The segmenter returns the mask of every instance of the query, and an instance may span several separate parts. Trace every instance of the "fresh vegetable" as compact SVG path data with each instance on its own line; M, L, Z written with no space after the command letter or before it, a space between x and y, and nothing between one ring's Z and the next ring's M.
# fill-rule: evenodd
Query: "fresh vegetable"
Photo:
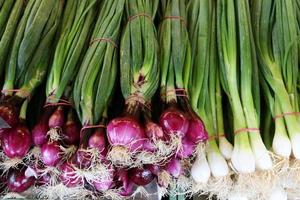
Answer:
M125 100L125 108L121 117L115 118L109 122L107 132L108 139L112 148L107 157L116 165L125 166L133 166L144 161L143 156L135 162L134 158L139 150L144 156L144 150L143 145L147 140L141 119L143 111L147 112L151 111L148 105L149 104L157 88L159 79L158 56L157 58L158 45L156 37L156 30L153 22L156 12L158 4L158 0L143 0L141 5L138 1L126 1L125 5L126 9L126 17L127 23L123 32L120 49L120 82L122 94ZM159 159L154 156L154 160Z

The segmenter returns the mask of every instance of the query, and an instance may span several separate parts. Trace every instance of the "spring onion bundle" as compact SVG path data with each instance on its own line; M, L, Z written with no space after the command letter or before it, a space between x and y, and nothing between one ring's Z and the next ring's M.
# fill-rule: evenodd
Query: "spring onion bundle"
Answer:
M151 111L148 105L151 101L152 97L156 91L159 80L159 75L158 60L157 56L158 46L156 38L156 30L153 22L158 4L158 0L149 0L135 1L126 0L126 15L127 22L122 36L120 54L120 72L121 90L126 102L124 112L122 117L116 118L110 121L107 128L108 139L112 148L108 155L109 159L116 165L123 166L134 166L135 164L143 164L146 159L143 155L148 156L152 156L146 152L152 150L151 146L146 148L147 140L145 131L141 123L142 112L147 112ZM136 157L137 151L140 151L140 156ZM149 158L146 160L155 160L155 158Z
M45 113L43 114L41 119L34 128L32 132L35 144L41 148L41 159L44 165L44 171L39 174L45 174L47 170L52 169L60 164L71 156L75 152L79 142L79 138L80 126L77 124L74 111L69 109L71 104L67 101L62 99L63 94L67 100L69 95L67 91L67 86L72 86L72 79L77 73L82 56L86 52L81 50L86 44L95 14L96 1L86 1L82 2L74 1L68 1L65 6L61 27L60 34L55 50L52 66L47 80L46 95L47 96ZM53 175L52 174L53 179L58 178Z
M4 1L1 1L0 4L0 57L0 77L2 78L3 71L5 67L5 64L11 43L13 40L14 34L19 21L19 19L22 15L24 5L24 1L20 0L15 1L13 0L8 0ZM2 84L2 81L0 81L0 84Z
M191 187L187 178L189 173L185 166L180 166L193 155L197 146L207 139L207 133L201 120L192 109L189 103L186 90L189 80L191 60L191 48L186 25L187 16L186 11L186 6L184 1L177 0L173 1L162 1L162 6L163 18L159 28L159 42L162 47L161 54L161 87L160 89L161 97L164 107L160 117L160 124L166 136L175 147L173 154L175 157L167 165L166 170L158 174L164 188L170 187L173 192L184 191ZM173 180L178 183L173 186Z
M112 185L112 180L114 176L114 171L110 164L105 157L108 149L106 138L106 133L105 126L107 122L107 111L114 87L117 72L118 44L117 46L120 33L120 27L124 9L125 0L115 1L104 0L101 5L101 9L91 37L88 49L84 57L77 77L75 83L73 95L76 110L83 127L81 131L79 148L73 159L73 165L75 177L81 179L83 183L89 185L99 192L103 192L109 189Z
M197 152L203 154L198 154L195 162L191 170L191 174L194 180L199 183L206 183L209 179L211 173L216 179L215 183L221 184L216 191L212 191L214 194L219 193L226 193L229 187L225 181L230 179L229 177L225 177L229 174L229 168L225 159L230 159L231 156L232 146L227 140L224 134L222 104L219 74L217 66L217 57L215 19L216 9L215 3L206 0L204 1L192 1L189 5L189 30L190 38L193 38L192 49L192 67L190 79L190 85L195 86L190 88L191 104L194 109L199 115L203 121L209 136L210 136L205 156L202 152ZM193 12L198 13L198 17L194 17ZM212 181L208 184L213 185ZM207 163L206 158L207 156L208 164ZM223 181L219 180L223 178Z
M6 156L1 166L5 167L5 171L11 167L15 167L20 163L32 144L31 138L31 134L28 129L26 123L26 112L29 100L28 97L33 95L35 89L42 81L46 73L50 56L50 48L59 23L63 5L61 1L29 1L19 24L16 33L11 49L5 71L5 81L2 92L5 96L0 108L1 112L0 115L13 129L2 129L3 134L2 143L5 147L3 151ZM17 142L20 138L25 142Z
M300 158L299 139L299 133L300 131L299 116L293 113L299 112L297 86L298 66L299 68L298 58L297 37L299 33L297 26L295 4L291 1L278 1L274 2L268 1L253 1L253 8L252 15L255 39L260 63L260 70L263 76L265 93L267 96L267 100L275 120L275 133L273 141L273 148L275 153L284 157L289 157L292 149L293 154L296 158ZM276 20L275 24L270 22Z

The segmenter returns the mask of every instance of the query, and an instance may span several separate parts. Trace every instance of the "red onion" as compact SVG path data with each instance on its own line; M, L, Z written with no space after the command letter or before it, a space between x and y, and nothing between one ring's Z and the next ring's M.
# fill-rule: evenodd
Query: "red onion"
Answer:
M123 196L128 196L132 194L133 192L133 186L134 186L133 182L130 181L128 175L127 171L123 169L119 169L119 171L117 173L117 182L120 183L121 192L120 190L119 194Z
M14 127L19 121L19 117L18 113L16 109L13 105L9 104L1 104L0 107L0 116L4 121L5 119L6 123L12 127Z
M84 149L78 149L72 160L75 165L76 165L80 168L88 168L91 164L91 156L88 152L84 151L82 150Z
M49 128L51 128L62 127L65 122L65 119L63 107L59 106L52 114L49 119L48 126L49 124Z
M60 179L63 184L68 187L73 187L84 184L83 183L83 179L77 176L75 170L70 163L67 162L63 164L58 168L61 170Z
M73 114L71 111L68 115L68 117L67 121L63 126L63 140L65 144L70 145L75 145L79 143L80 137L80 127L76 121L75 122Z
M200 119L194 118L192 118L189 122L189 127L186 135L190 140L195 142L196 143L202 142L207 140L208 139L208 135L206 131L203 123Z
M151 173L157 176L161 170L161 167L158 165L148 164L150 165L145 165L145 168L151 171Z
M142 186L149 184L154 178L153 174L152 173L149 169L145 168L146 169L140 168L132 168L131 170L130 168L129 174L130 180L137 185Z
M37 181L37 185L40 186L46 185L50 183L51 177L51 175L47 173L45 174L44 174L40 176L39 177Z
M10 129L9 130L3 137L1 143L2 148L5 154L10 158L22 158L25 156L29 149L31 145L31 135L28 129L24 125L20 124L19 125Z
M37 146L41 146L45 143L47 142L48 138L47 133L49 129L47 121L47 119L43 119L37 124L36 124L32 131L32 137L33 143Z
M41 155L43 163L48 166L55 166L59 163L60 159L60 156L61 150L58 142L48 142L43 145L41 149Z
M180 150L177 155L180 158L188 158L192 155L193 155L194 152L196 148L196 144L191 140L185 137L182 140L182 146Z
M113 182L114 176L114 171L111 167L110 169L107 170L109 170L108 177L103 178L102 176L101 179L102 180L97 181L93 181L93 186L94 186L96 190L101 191L105 191L109 189L114 185L114 180Z
M169 174L176 178L178 178L183 172L183 171L180 159L176 158L171 159L167 164L166 163L165 169Z
M146 123L145 132L148 138L154 140L159 140L157 139L164 140L165 138L165 137L164 133L162 129L159 125L151 121Z
M171 134L175 134L180 137L184 137L188 130L189 124L188 120L184 114L184 113L173 107L170 107L161 114L159 122L160 125L165 132L170 135Z
M138 122L132 118L128 117L123 117L114 119L108 124L107 129L107 134L109 142L112 146L124 146L131 150L132 151L142 148L143 144L143 142L142 142L145 138L144 130Z
M92 135L90 137L88 141L88 147L91 148L95 148L100 152L104 151L105 147L106 149L106 144L105 133L104 129L100 128L98 129L96 129Z
M32 176L29 177L25 176L25 170L21 170L13 169L14 170L10 170L7 176L7 184L9 191L14 192L20 193L23 192L33 185L35 181L35 178Z

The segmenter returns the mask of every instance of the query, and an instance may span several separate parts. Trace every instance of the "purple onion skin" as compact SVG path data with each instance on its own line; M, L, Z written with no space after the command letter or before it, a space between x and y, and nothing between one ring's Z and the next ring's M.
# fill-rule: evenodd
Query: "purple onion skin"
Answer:
M20 170L14 169L9 172L7 176L7 186L10 192L15 192L19 193L23 192L33 185L35 182L35 178L31 176L32 177L26 177L25 174L25 170Z
M48 142L44 144L41 149L41 157L44 164L48 166L55 166L60 162L60 158L59 154L61 153L61 148L60 150L59 143L57 142Z
M186 135L189 140L194 141L196 143L203 142L207 140L208 138L208 134L205 129L205 127L203 123L200 119L194 118L192 118L189 122L189 127Z
M128 176L128 172L127 171L123 169L119 169L117 173L117 182L121 184L120 185L121 191L118 193L122 196L128 196L132 194L133 194L133 186L134 186L133 182L130 181Z
M114 185L114 180L113 182L114 176L114 171L111 166L109 173L109 177L107 177L107 179L99 181L93 181L93 185L97 191L105 191L113 187Z
M7 104L1 104L0 107L0 117L8 124L12 127L16 126L17 125L19 121L19 117L18 113L16 109L13 105Z
M38 186L41 186L49 184L51 179L51 175L49 174L45 174L41 176L40 176L36 183L37 183Z
M106 142L104 129L96 129L92 135L90 137L88 141L88 147L91 148L95 148L100 152L104 151L104 150L106 147Z
M150 170L146 168L132 168L131 170L130 168L129 174L130 180L137 185L142 186L144 186L150 183L154 178L154 176Z
M179 110L173 107L170 107L161 114L159 121L160 126L161 126L165 133L170 134L168 135L175 134L180 137L184 137L186 134L188 130L189 124L189 122L187 118L184 113L183 113Z
M37 146L41 146L47 142L48 138L47 133L49 129L48 124L46 120L42 120L37 124L36 124L32 130L32 137L33 143Z
M180 159L176 158L171 159L167 164L166 163L165 169L169 174L176 178L177 178L183 173L183 169L181 164Z
M31 135L28 129L24 125L20 124L15 127L11 128L3 137L1 143L2 148L6 156L10 158L22 158L25 156L29 149L32 143L31 136Z
M66 187L73 187L81 185L83 185L83 180L80 178L76 178L75 176L76 174L75 170L70 163L67 162L63 164L59 167L60 171L61 169L60 180Z
M191 140L186 137L185 136L182 140L182 147L178 153L177 156L182 159L187 158L188 158L193 155L194 152L196 147L196 144Z
M76 153L72 159L72 162L77 166L80 168L88 168L91 164L91 155L90 155L86 152L85 152L80 149L78 149Z
M128 117L122 117L120 118L116 118L111 121L110 122L107 127L107 134L109 142L112 146L118 146L118 145L127 147L132 151L137 150L143 147L143 140L145 139L145 135L144 131L142 127L135 119Z
M52 114L49 119L48 124L49 128L63 127L63 126L65 122L64 110L63 107L59 106Z
M146 165L145 166L146 169L152 171L150 172L156 176L158 176L158 175L161 171L162 170L160 166L159 165L155 165L150 164Z
M63 126L63 140L65 144L70 145L75 145L79 143L80 139L80 129L81 129L79 125L74 121L73 120L71 121L68 120Z
M153 122L148 122L146 123L145 132L147 137L152 140L165 140L165 136L163 131L161 127L157 124Z
M145 140L143 143L143 150L149 152L155 152L156 148L154 144L155 143L153 143L149 140Z

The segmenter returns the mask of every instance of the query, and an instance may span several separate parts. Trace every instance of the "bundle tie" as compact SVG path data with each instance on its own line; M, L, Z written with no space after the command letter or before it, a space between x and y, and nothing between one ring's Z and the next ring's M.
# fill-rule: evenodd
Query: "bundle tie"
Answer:
M144 13L140 13L129 17L128 20L127 24L128 23L132 21L137 18L142 16L147 18L151 20L152 22L152 16L148 15L150 14Z
M174 20L178 20L182 22L186 27L187 25L186 21L183 17L179 16L166 16L162 19L164 20L169 19Z
M106 128L106 126L101 124L97 125L86 125L82 127L80 131L80 135L82 135L83 131L87 129L103 128Z
M45 103L44 108L52 106L68 106L73 107L73 106L69 101L62 99L58 99L53 96L49 96L48 98L47 96L46 105ZM48 100L57 100L57 102L53 103L49 103Z
M7 92L23 92L26 96L26 98L29 98L30 97L30 93L28 91L20 89L3 89L2 91L1 89L1 93L5 94Z
M296 115L300 115L300 112L286 112L288 113L284 113L277 115L275 115L273 119L274 121L279 118L283 118L285 116L291 116Z
M151 111L151 107L149 103L147 103L143 97L139 95L130 95L130 97L129 95L125 101L125 104L127 104L131 101L133 100L134 101L142 105L150 111Z
M90 44L90 46L96 42L99 42L104 41L109 43L113 45L115 47L113 48L118 48L117 44L110 38L95 38L91 40L89 46Z
M245 131L250 132L260 132L260 129L256 128L243 128L239 129L235 131L234 132L235 135Z
M188 95L185 89L183 88L178 88L176 89L170 89L166 91L166 95L162 95L163 97L166 96L171 96L168 94L173 93L175 92L175 95L178 97L187 97L188 99Z
M218 139L222 137L225 137L225 135L223 132L222 134L218 135L220 134L210 136L209 135L208 140L214 140Z

